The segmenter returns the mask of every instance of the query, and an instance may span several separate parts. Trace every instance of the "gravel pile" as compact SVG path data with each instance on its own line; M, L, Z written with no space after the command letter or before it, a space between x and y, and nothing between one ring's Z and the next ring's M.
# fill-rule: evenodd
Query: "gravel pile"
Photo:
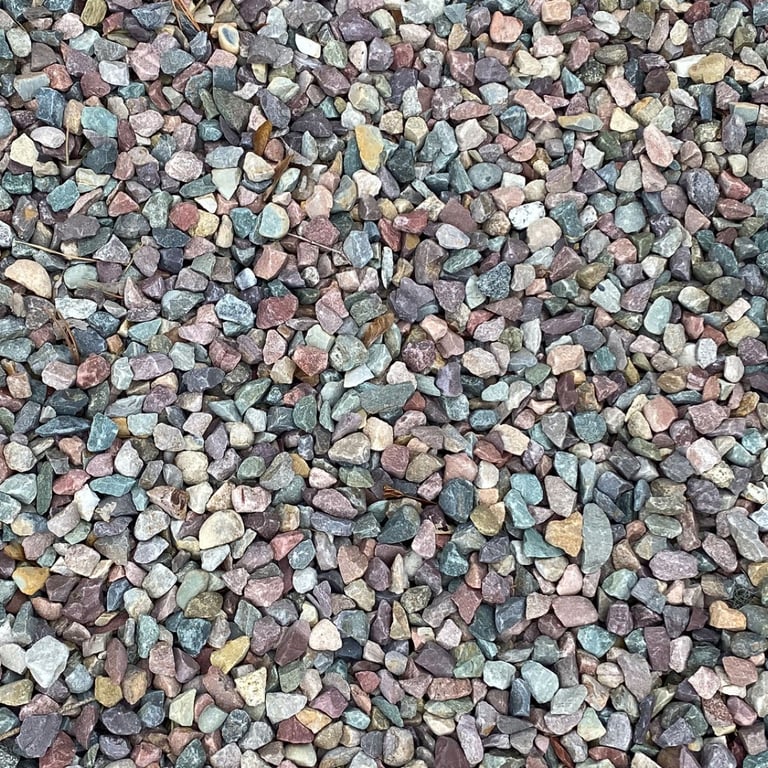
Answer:
M212 0L1 0L0 5L0 758L0 768L383 768L729 768L768 767L768 545L768 285L768 1L572 0Z

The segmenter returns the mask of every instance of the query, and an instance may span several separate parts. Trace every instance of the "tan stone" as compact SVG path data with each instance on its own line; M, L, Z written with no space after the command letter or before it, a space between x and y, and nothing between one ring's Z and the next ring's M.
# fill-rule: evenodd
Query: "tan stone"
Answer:
M745 615L739 611L731 608L723 601L715 601L710 605L709 612L709 623L713 628L734 631L741 631L746 629L747 625L747 620Z
M81 22L86 26L95 27L103 21L106 15L107 9L107 3L103 0L87 0L84 8L80 15Z
M219 668L226 674L230 672L233 668L243 660L248 652L250 645L250 638L246 636L242 636L229 641L221 648L213 652L210 658L211 664Z
M612 114L610 122L610 129L620 133L624 133L634 131L639 128L639 123L636 121L622 109L616 108Z
M583 540L583 535L582 531L583 523L581 512L573 512L570 516L562 520L551 520L547 525L545 533L545 540L553 546L559 547L565 552L572 557L577 557L582 548Z
M545 0L541 7L541 19L543 23L556 25L565 23L566 21L570 20L572 11L569 0Z
M9 706L22 706L26 704L31 700L34 690L34 684L31 680L23 679L0 686L0 705Z
M332 722L331 718L326 714L315 709L310 708L306 708L296 715L296 719L303 725L316 734Z
M52 294L52 286L50 277L44 267L33 260L29 259L20 259L7 267L5 271L6 278L18 283L28 290L40 297L47 298L51 298Z
M384 142L380 131L377 127L365 124L366 125L359 125L355 127L355 136L362 164L366 170L372 173L377 173L381 166L381 159L384 148Z
M105 707L113 707L122 700L123 696L121 687L106 676L99 676L95 678L94 691L94 696L98 703Z
M46 582L50 572L48 568L28 566L19 566L13 573L12 578L21 592L26 595L30 596L42 589Z
M309 647L317 651L338 651L342 646L342 640L338 629L329 619L322 619L312 628L309 639Z
M208 549L236 541L244 535L244 526L241 516L231 510L215 512L208 517L202 525L199 532L200 549Z
M503 503L498 502L490 505L482 505L475 508L470 515L470 520L478 531L485 536L494 536L499 533L504 522L505 516L505 509Z
M699 83L713 84L722 81L730 66L730 61L723 53L715 52L707 55L702 59L690 67L689 76L694 82Z
M245 702L247 706L263 706L265 702L267 673L266 668L260 668L246 675L235 679L235 686Z
M121 687L124 699L129 705L133 706L146 694L149 683L149 676L146 670L135 667L129 667L125 674Z

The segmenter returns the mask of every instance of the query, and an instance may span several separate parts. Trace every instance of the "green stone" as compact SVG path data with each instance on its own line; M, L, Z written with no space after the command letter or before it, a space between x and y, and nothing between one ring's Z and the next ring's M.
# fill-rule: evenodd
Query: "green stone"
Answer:
M92 131L97 134L102 136L117 137L118 117L102 107L84 107L81 116L81 124L83 129Z
M91 481L90 486L93 491L100 494L110 496L122 496L128 493L136 484L136 479L116 475L104 477L98 478Z
M583 648L588 652L599 658L606 654L616 641L616 636L606 630L596 626L587 626L579 628L577 635L578 641Z
M401 543L413 539L420 527L421 521L418 513L414 507L405 505L394 512L385 525L378 539L380 543L389 544ZM464 560L466 568L462 573L466 573L468 568Z
M394 725L398 727L403 727L403 721L397 708L395 705L389 702L382 696L373 696L371 702L384 716L388 720Z
M529 686L532 696L538 703L543 704L551 701L559 687L559 682L556 674L539 663L534 661L527 661L522 664L520 671L521 676Z
M535 475L519 473L512 476L510 480L510 484L511 488L517 490L526 504L537 505L543 501L544 495L542 486L538 479Z
M645 329L650 333L657 335L662 335L670 320L672 311L672 302L664 296L660 296L652 303L648 309L643 322Z
M526 503L519 491L512 489L504 496L504 503L506 511L511 515L513 527L521 529L529 529L533 528L535 524L535 520L529 511Z
M205 708L198 718L197 724L200 731L207 734L212 733L219 729L223 724L227 718L227 713L214 705Z
M194 739L183 749L177 758L175 764L175 768L203 768L206 762L207 757L200 740Z
M113 420L100 413L95 413L91 424L91 428L87 442L87 449L91 452L96 453L100 453L108 450L116 438L118 433L118 426Z
M455 678L466 679L473 679L482 676L485 664L485 658L477 644L472 642L462 644L455 649L454 654L456 661L453 674Z
M161 300L162 316L169 320L181 320L190 312L204 301L204 295L200 293L194 293L189 291L175 290L170 290L164 294Z
M550 558L563 556L563 550L547 543L539 532L532 528L530 528L524 531L523 538L523 551L526 556L532 558Z
M235 396L235 403L242 415L251 407L255 405L262 400L272 385L271 379L267 378L263 378L250 381L242 386L237 392Z
M159 638L160 629L155 619L148 615L141 615L138 620L136 640L137 644L137 651L139 658L148 659L151 650L157 642Z
M602 585L603 590L609 595L619 600L628 601L631 595L631 591L637 582L638 578L635 574L627 569L620 569L610 574L603 580Z
M53 189L47 196L47 202L53 211L58 212L69 208L79 199L79 191L76 182L72 179L70 179Z
M607 426L605 420L600 414L593 412L586 412L584 413L578 413L573 416L574 428L576 434L580 439L589 444L593 444L598 442L603 439L607 431Z
M3 481L0 485L0 493L6 494L16 500L25 504L30 504L35 500L37 493L37 485L36 476L29 474L17 474L10 477Z
M467 573L469 569L469 564L466 557L461 554L453 541L449 541L444 547L439 558L439 566L441 573L453 577L458 577Z
M294 424L297 428L311 434L317 425L317 419L318 415L316 399L314 395L307 395L297 401L294 407L292 416Z

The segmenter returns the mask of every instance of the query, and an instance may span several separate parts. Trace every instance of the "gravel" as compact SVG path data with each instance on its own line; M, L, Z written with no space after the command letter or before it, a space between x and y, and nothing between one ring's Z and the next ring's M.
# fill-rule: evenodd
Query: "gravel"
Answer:
M768 531L768 287L768 122L765 111L768 3L384 0L157 2L0 0L0 684L0 768L133 768L392 767L759 768L767 764Z

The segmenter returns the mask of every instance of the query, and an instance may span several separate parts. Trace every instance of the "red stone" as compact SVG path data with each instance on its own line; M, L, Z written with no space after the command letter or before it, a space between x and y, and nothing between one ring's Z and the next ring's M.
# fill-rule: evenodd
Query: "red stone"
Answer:
M298 307L298 301L296 297L290 293L285 296L279 297L269 297L262 300L258 306L256 323L258 328L263 329L275 328L293 318Z
M280 560L286 557L290 551L294 549L304 538L303 533L296 531L292 531L276 535L270 542L276 560Z
M73 762L75 755L75 745L71 738L64 732L60 730L47 752L40 759L39 764L40 768L65 768Z
M182 202L171 209L169 216L169 220L178 228L184 231L192 229L197 223L199 219L199 212L195 204L190 202Z
M381 455L381 465L384 470L394 476L400 478L404 478L409 461L409 453L406 446L396 445L392 445L385 448Z
M73 82L65 67L61 64L51 64L43 70L48 76L50 80L50 87L56 90L65 91L72 87Z
M221 339L214 339L209 348L209 353L213 365L227 372L232 371L238 364L242 357L241 353L229 343Z
M519 37L523 29L523 25L521 21L513 16L507 16L498 11L492 15L489 31L490 37L493 42L506 44L515 42Z
M314 735L310 730L296 719L296 716L282 721L278 724L277 740L293 744L308 744L313 741Z
M392 225L395 229L406 233L419 234L426 228L428 221L428 215L426 210L422 209L418 209L409 213L396 215L393 220Z
M285 264L288 255L278 247L273 245L266 245L254 264L254 274L258 277L264 280L271 280L277 276Z
M80 81L82 92L84 98L89 98L93 96L103 97L111 93L112 87L101 78L97 71L91 71L84 74Z

